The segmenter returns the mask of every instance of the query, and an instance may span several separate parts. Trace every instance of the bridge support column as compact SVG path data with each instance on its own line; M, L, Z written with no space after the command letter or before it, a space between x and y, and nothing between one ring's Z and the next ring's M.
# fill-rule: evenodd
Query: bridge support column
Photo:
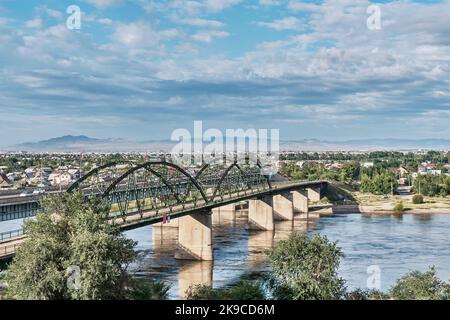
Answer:
M202 260L209 261L213 260L212 237L212 218L210 213L202 213L200 214L194 214L178 218L179 219L178 240L178 247L175 256L176 259L193 260Z
M221 207L215 208L212 211L213 214L212 217L213 224L218 224L224 221L225 220L232 221L235 219L236 209L235 204L230 204Z
M274 195L272 200L274 216L276 220L293 220L294 215L293 210L293 205L292 201L283 195L279 194L281 195Z
M321 197L321 188L319 187L315 187L317 188L307 188L307 195L309 200L314 201L320 201Z
M295 211L301 213L306 214L309 212L308 203L308 196L307 196L303 193L300 191L292 191L294 212Z
M249 211L248 215L249 223L249 229L260 230L274 230L274 220L273 209L271 205L262 200L249 200Z

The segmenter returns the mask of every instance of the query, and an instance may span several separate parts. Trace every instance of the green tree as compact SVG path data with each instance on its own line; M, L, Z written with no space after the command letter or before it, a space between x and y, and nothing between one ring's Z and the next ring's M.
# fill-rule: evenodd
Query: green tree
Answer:
M420 194L415 194L412 199L413 204L422 204L424 203L424 199L422 195Z
M190 287L187 291L187 299L190 300L265 300L265 295L260 282L256 281L241 281L236 284L228 288L223 288L213 289L212 287L205 285L194 285Z
M424 272L414 271L407 274L398 280L390 290L389 292L391 297L396 300L445 300L449 298L449 285L442 281L438 278L434 267L430 267L428 271Z
M345 292L345 283L343 279L339 277L337 272L339 265L340 259L343 255L336 243L332 243L324 236L316 234L310 238L304 235L298 234L290 236L288 240L281 241L275 249L269 255L273 273L270 283L275 298L279 299L310 300L315 300L338 299L342 298Z
M6 279L8 284L7 297L14 299L33 299L37 300L64 299L116 299L125 297L125 290L128 277L126 271L127 265L134 260L134 242L124 237L117 228L106 221L107 210L93 200L87 199L80 193L72 194L67 193L62 195L46 197L42 202L43 213L38 213L34 221L25 221L24 229L28 237L18 249L15 257L7 272ZM68 272L79 267L79 287L67 285L71 275Z
M344 183L351 184L353 181L358 179L360 174L360 163L357 161L351 161L349 162L345 162L340 170L339 177L340 175L340 181Z
M160 281L152 281L133 279L131 284L127 291L127 298L131 300L168 300L168 293L170 289L170 286Z

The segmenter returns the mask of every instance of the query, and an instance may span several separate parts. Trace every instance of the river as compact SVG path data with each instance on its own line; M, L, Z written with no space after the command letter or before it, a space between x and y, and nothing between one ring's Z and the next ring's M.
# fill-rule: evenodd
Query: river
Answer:
M450 238L450 214L415 215L411 214L399 215L377 215L343 214L311 219L297 219L293 222L277 222L275 232L250 232L246 229L247 218L243 213L235 221L227 220L213 227L214 247L214 262L200 262L178 261L173 258L176 245L176 229L147 227L127 232L126 235L138 242L137 248L139 255L137 262L131 266L131 270L140 276L163 280L171 285L170 298L181 298L190 284L203 282L218 287L229 285L241 279L257 278L262 274L271 271L264 251L295 232L312 234L317 232L328 237L331 241L337 241L345 256L341 261L339 273L346 281L349 288L367 288L367 280L374 270L379 270L380 290L387 290L399 278L408 272L414 270L426 271L429 265L435 265L439 276L443 280L450 279L450 251L448 245Z
M279 241L285 239L294 232L299 232L311 234L317 232L328 237L331 241L337 241L345 256L341 261L339 273L347 282L348 288L366 288L369 266L377 266L380 271L380 289L387 290L400 277L412 270L426 271L429 265L435 265L440 278L447 281L450 277L450 251L447 246L450 241L450 214L434 214L418 215L414 214L388 215L338 214L326 217L305 219L296 219L292 222L277 222L275 232L247 231L247 218L245 212L238 212L236 219L232 220L225 219L213 227L214 247L214 262L179 261L174 259L177 236L177 228L154 228L150 226L126 232L126 236L137 241L138 258L130 267L130 271L139 276L163 280L171 285L170 298L183 297L185 290L193 283L206 283L218 287L227 286L241 279L258 279L262 274L270 272L270 267L266 259L265 250L274 246ZM15 220L0 223L0 232L20 227L21 221Z

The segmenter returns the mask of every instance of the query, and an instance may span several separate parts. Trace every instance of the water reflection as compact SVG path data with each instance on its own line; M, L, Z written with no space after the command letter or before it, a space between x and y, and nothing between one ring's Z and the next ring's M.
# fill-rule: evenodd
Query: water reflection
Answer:
M350 288L365 287L368 275L367 268L373 264L381 268L381 289L386 290L400 277L412 270L426 270L428 266L435 265L439 276L444 280L448 280L450 276L450 252L448 245L450 238L450 214L440 214L370 215L364 214L337 214L327 217L315 218L311 214L308 220L296 216L294 221L284 221L276 222L274 231L247 231L247 211L243 210L230 217L222 216L213 224L214 262L202 262L178 261L174 259L178 232L178 228L156 227L149 226L126 232L126 236L138 242L136 248L138 255L137 261L130 266L130 270L140 276L163 280L171 285L170 298L183 298L186 290L191 284L198 283L211 284L215 287L227 286L241 279L256 278L270 271L266 251L294 232L307 233L317 232L327 236L331 241L337 241L345 255L341 263L339 272ZM22 221L14 220L0 224L6 230L20 227Z
M178 272L178 294L179 298L184 299L187 291L190 286L199 284L204 285L212 286L213 282L213 261L189 261L189 262L181 266Z
M161 227L143 228L127 232L127 236L138 241L139 260L131 267L132 271L141 276L146 276L156 279L163 280L171 284L170 298L185 298L186 291L192 284L207 284L216 287L221 287L229 285L241 279L254 278L269 271L269 266L267 260L267 250L273 247L280 241L286 239L294 232L305 232L309 228L314 228L318 219L310 220L296 218L294 221L277 221L275 231L251 231L247 229L248 217L248 210L238 210L235 214L227 213L222 213L213 219L214 262L178 261L173 258L176 247L177 229ZM140 241L143 237L150 239L151 243Z

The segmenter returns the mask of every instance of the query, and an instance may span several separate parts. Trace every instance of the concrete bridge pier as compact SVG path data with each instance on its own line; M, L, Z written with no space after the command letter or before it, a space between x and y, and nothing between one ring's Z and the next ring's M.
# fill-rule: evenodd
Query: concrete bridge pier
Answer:
M212 218L210 213L198 213L190 215L179 217L178 240L177 250L175 254L175 259L192 260L198 260L213 261L212 230Z
M234 223L234 222L236 215L236 208L235 204L229 204L221 207L215 208L212 211L213 215L212 216L212 220L213 224L220 224L224 222L229 222Z
M309 200L314 201L320 201L321 197L321 187L318 187L314 188L307 188L307 196Z
M275 220L293 220L294 217L293 204L292 200L288 198L290 196L288 195L278 194L280 195L274 195L272 199L272 201L274 216Z
M274 216L273 209L271 203L271 199L265 198L263 200L257 199L249 200L249 211L248 215L249 225L249 229L254 230L265 230L267 231L274 230Z
M292 194L294 211L302 214L307 216L309 211L308 204L309 200L307 195L305 195L306 191L292 191Z

